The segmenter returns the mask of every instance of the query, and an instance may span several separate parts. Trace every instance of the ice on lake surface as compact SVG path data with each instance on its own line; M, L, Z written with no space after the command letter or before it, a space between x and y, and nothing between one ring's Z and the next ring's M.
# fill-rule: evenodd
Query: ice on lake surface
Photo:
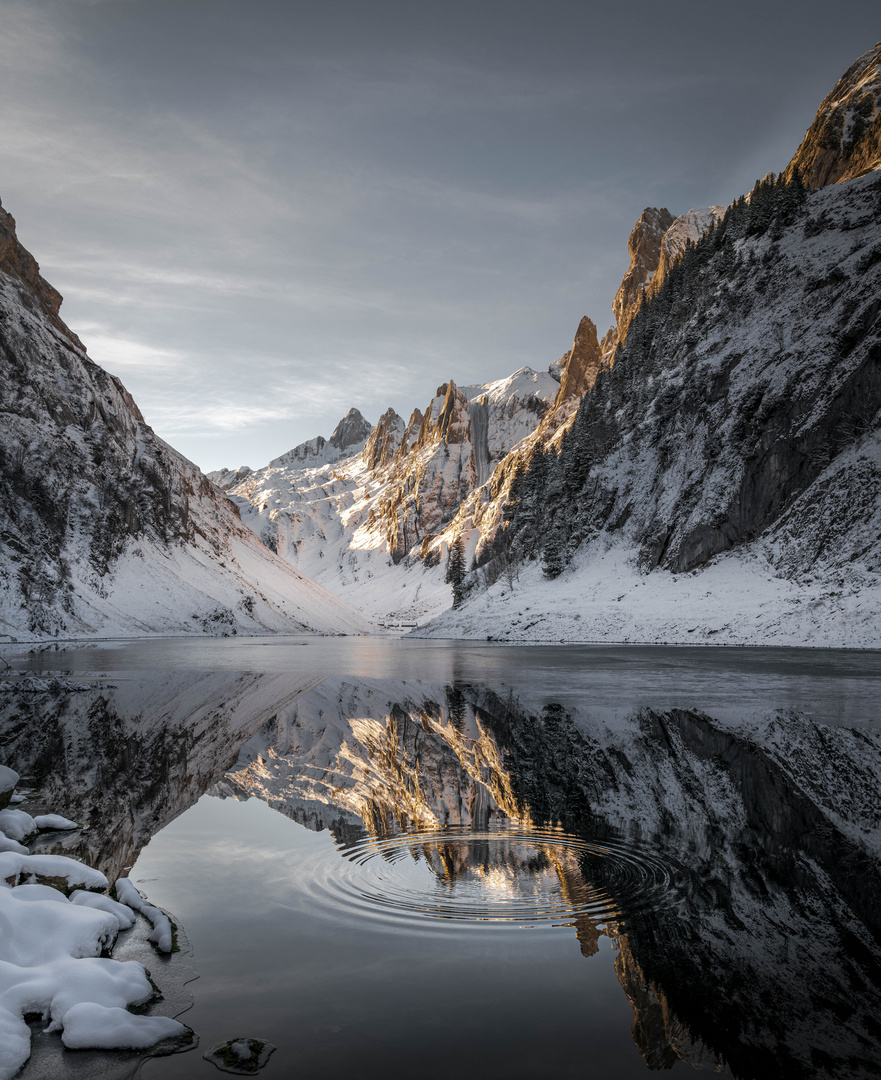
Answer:
M878 653L592 646L521 648L354 639L151 641L10 656L20 669L89 675L95 689L60 699L36 696L2 703L3 758L51 808L89 829L48 838L46 850L79 855L113 878L127 872L153 902L176 913L188 930L200 976L186 1020L206 1046L236 1038L262 1038L278 1046L263 1075L411 1077L577 1075L630 1078L657 1069L725 1068L733 1077L870 1077L881 1071L881 737ZM146 1062L141 1073L149 1080L213 1074L198 1052Z

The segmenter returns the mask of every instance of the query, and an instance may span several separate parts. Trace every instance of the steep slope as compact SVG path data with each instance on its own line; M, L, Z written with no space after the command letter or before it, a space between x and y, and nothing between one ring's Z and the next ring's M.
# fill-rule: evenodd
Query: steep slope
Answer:
M822 130L831 113L847 114L850 136L838 144L837 166L827 155L806 179L839 181L810 192L800 172L819 143L811 131L784 176L769 176L726 210L692 211L668 225L662 211L646 211L631 238L631 267L616 300L617 331L604 339L603 366L572 421L549 433L540 431L493 474L489 506L466 501L450 531L470 535L480 570L468 577L473 599L432 626L431 633L559 639L805 643L878 647L881 642L881 224L881 162L865 140L874 122L864 103L876 100L881 50L876 47L853 66L822 106L812 131ZM853 119L869 115L865 131Z
M0 209L0 413L3 425L0 440L0 633L20 639L99 634L281 632L348 632L365 626L359 615L272 555L241 522L234 506L188 461L152 433L121 382L90 361L81 344L58 317L61 296L41 279L36 263L17 240L13 218Z

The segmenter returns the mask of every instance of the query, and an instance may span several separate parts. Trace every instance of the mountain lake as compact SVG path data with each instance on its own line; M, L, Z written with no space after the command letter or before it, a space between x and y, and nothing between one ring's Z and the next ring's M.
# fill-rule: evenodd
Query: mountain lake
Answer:
M77 833L42 833L32 849L76 856L115 878L126 875L179 925L180 952L147 963L170 972L189 1007L179 1018L198 1033L199 1048L165 1057L69 1051L32 1024L34 1055L21 1077L175 1080L216 1074L202 1054L214 1045L250 1038L275 1047L259 1076L316 1078L583 1077L629 1080L663 1068L685 1076L695 1067L743 1078L866 1078L881 1074L881 658L879 652L643 646L507 646L447 640L304 638L156 639L2 649L14 669L89 684L81 694L5 694L0 701L0 760L21 774L28 812L57 812L83 825Z

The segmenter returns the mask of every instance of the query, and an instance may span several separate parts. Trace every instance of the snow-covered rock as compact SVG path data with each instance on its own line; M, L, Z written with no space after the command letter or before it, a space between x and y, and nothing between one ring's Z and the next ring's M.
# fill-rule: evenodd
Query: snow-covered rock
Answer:
M162 953L171 953L173 946L173 934L171 922L166 914L153 905L148 903L128 878L119 878L115 884L115 890L120 902L144 916L151 924L153 928L148 940Z

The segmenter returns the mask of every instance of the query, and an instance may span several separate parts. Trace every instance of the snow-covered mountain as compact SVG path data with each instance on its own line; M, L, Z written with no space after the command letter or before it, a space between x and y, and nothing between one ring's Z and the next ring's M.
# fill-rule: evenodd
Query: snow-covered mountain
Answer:
M465 498L478 491L489 498L486 487L496 465L553 410L558 399L577 400L580 354L576 348L544 374L524 367L505 380L461 387L450 381L440 386L425 410L415 409L407 423L390 408L372 429L353 408L329 441L318 437L277 458L229 488L243 518L278 555L336 594L389 622L412 622L443 610L449 604L449 587L444 583L445 531ZM342 447L334 439L342 429L352 432Z
M0 416L0 634L19 639L67 636L280 631L352 632L365 628L365 621L345 603L309 581L266 548L240 520L237 510L194 465L154 435L121 382L90 361L81 343L59 318L60 295L41 278L35 259L18 242L13 218L0 208Z
M713 206L675 216L665 209L647 208L629 238L630 265L613 303L616 325L599 341L591 319L582 319L571 351L542 377L527 369L497 384L461 388L445 383L424 413L416 409L407 423L391 411L381 419L362 452L344 461L309 469L310 453L299 447L231 488L245 519L275 551L340 595L391 621L422 622L452 602L440 567L455 537L465 540L470 594L464 608L440 615L426 633L511 638L801 643L876 646L881 642L881 551L878 341L879 258L879 45L856 62L832 91L785 174L770 175L731 207Z
M808 190L796 165L809 162L824 124L815 124L784 176L770 176L720 215L718 206L671 221L666 211L646 210L631 238L631 267L616 300L617 333L606 337L605 366L569 421L544 438L541 431L498 467L490 485L497 495L489 506L466 500L451 530L470 536L480 570L471 575L472 599L433 623L430 633L480 637L881 646L881 151L872 148L881 68L881 45L856 63L820 111L867 118L865 131L851 118L840 170L829 163L808 178L818 184L831 175L839 182ZM520 566L520 583L513 588L511 560ZM663 263L665 245L680 258Z

